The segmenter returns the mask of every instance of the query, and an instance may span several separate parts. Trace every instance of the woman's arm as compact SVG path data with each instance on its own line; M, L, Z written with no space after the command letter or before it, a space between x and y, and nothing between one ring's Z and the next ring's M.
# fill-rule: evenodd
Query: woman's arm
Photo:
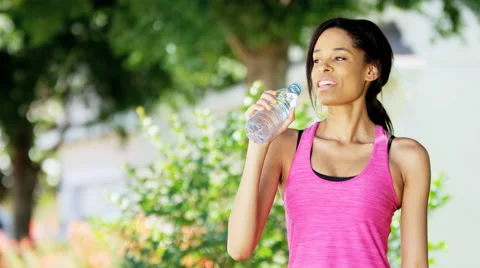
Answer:
M431 177L430 160L427 150L419 143L413 139L403 138L395 139L395 148L392 144L392 151L396 148L400 169L404 183L401 213L401 221L400 225L401 237L401 252L402 268L419 268L428 267L428 246L427 223L427 211Z
M242 176L238 190L235 197L228 224L228 233L227 250L230 256L236 260L244 260L249 258L257 245L262 233L273 203L278 186L282 170L285 157L285 145L294 130L287 130L288 126L294 121L294 110L292 109L287 119L277 133L265 144L261 145L249 142L246 159ZM255 104L246 112L247 118L250 118L256 110L261 110L260 106L266 107L276 99L270 94L264 93L262 99Z
M227 250L231 257L236 260L244 260L249 258L254 250L257 244L267 219L273 203L278 185L281 172L281 163L278 156L278 147L275 142L270 147L256 144L250 142L247 153L247 157L239 187L234 201L228 224L228 239Z

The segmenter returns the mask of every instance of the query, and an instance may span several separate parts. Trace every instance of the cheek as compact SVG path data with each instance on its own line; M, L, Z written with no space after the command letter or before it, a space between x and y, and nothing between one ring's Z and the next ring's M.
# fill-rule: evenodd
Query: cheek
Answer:
M349 97L356 98L363 94L365 81L359 76L353 76L347 81L345 81L345 83L342 88L343 93L344 95Z
M361 69L357 68L351 68L348 70L349 71L345 70L346 71L342 76L344 84L346 87L348 84L348 89L355 91L357 91L353 89L362 89L365 82L365 78Z

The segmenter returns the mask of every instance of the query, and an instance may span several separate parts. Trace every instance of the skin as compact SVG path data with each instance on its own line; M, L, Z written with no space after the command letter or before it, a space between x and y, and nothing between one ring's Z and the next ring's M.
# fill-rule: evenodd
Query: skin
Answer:
M329 28L317 39L313 54L314 66L312 70L313 89L318 100L321 104L328 107L328 117L318 127L313 144L312 167L318 172L332 176L348 177L357 175L364 169L372 153L375 134L375 124L369 119L364 99L369 84L379 76L377 66L365 62L363 51L353 47L351 39L345 31L337 28ZM273 203L277 190L283 199L288 174L295 154L298 131L287 127L294 121L294 109L279 131L265 144L261 145L249 142L247 156L242 177L233 205L229 221L227 249L230 255L237 260L244 260L249 258L257 245L262 233ZM389 164L391 176L401 211L401 249L402 267L428 267L427 234L427 206L430 183L430 162L428 152L419 142L409 138L398 137L393 140L389 155ZM247 119L253 116L256 111L270 108L275 102L275 91L266 91L257 102L244 113ZM337 83L333 88L321 91L317 88L318 80L326 76Z

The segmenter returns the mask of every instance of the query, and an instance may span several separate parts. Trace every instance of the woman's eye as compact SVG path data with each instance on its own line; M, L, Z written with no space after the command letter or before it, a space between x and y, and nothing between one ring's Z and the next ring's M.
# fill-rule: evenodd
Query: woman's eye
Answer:
M343 57L335 57L335 60L338 61L342 61L347 60Z
M316 59L314 59L313 62L315 64L320 63L320 60Z

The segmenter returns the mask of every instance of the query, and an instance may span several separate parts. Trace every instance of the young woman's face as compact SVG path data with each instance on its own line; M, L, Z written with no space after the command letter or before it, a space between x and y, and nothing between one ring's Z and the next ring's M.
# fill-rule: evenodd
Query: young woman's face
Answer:
M345 30L337 28L329 28L322 33L315 44L313 54L313 66L311 75L312 79L312 88L321 104L327 106L337 106L347 104L364 97L369 83L377 78L378 74L377 69L372 64L365 64L364 51L353 47L352 39Z

